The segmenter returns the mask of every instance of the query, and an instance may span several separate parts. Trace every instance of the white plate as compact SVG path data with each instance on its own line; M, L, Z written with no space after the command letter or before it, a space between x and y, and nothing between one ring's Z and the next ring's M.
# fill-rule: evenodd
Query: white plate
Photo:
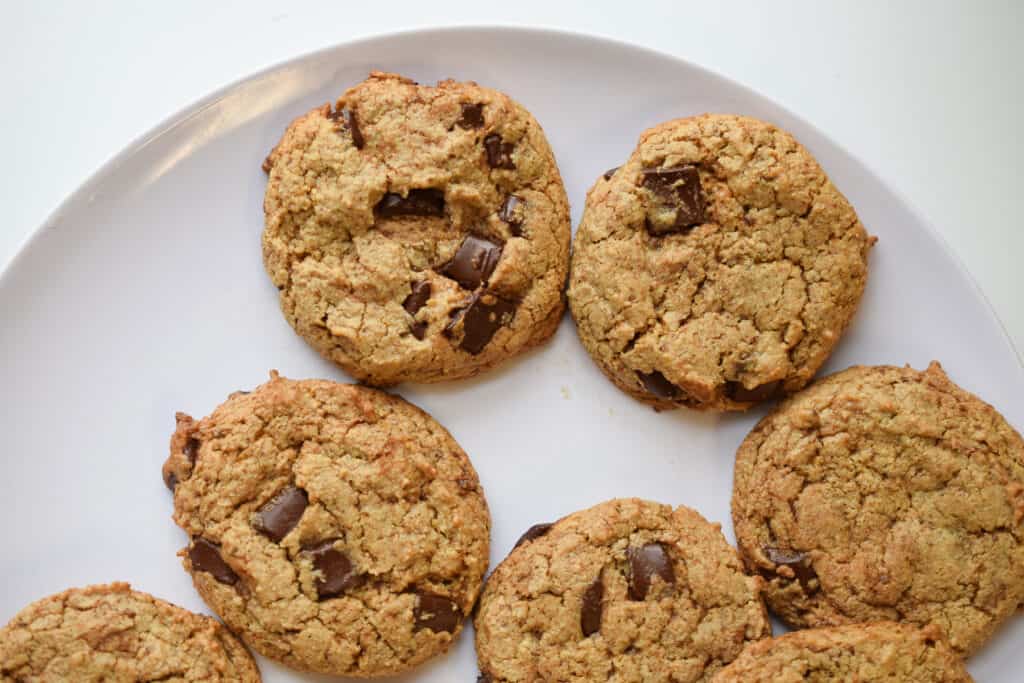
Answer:
M176 409L204 416L232 391L261 383L273 367L286 376L347 379L294 334L278 311L276 293L261 265L263 158L292 118L335 97L374 69L394 70L426 83L447 77L471 79L510 93L537 116L554 147L577 222L587 188L600 173L626 159L642 129L670 118L709 111L745 113L780 124L810 148L880 241L871 256L869 285L856 321L825 370L837 370L855 363L909 363L919 368L939 358L953 379L998 407L1017 428L1024 426L1024 371L998 321L969 277L915 212L858 161L797 117L744 87L682 61L635 47L584 36L523 29L428 30L361 41L304 57L235 84L177 115L108 163L47 221L0 279L3 475L0 479L0 515L5 519L0 618L2 624L28 602L70 586L120 580L194 610L207 611L174 555L187 539L169 519L172 505L159 475ZM493 513L492 566L527 527L616 496L637 496L694 507L732 536L729 508L734 450L761 412L717 417L682 410L657 414L614 389L587 357L567 316L553 342L476 380L437 386L403 386L399 392L444 423L471 456L480 474ZM980 681L1011 681L1024 644L1024 622L1014 621L969 666ZM471 631L465 632L452 654L400 680L471 681L476 673ZM260 659L265 681L316 680Z

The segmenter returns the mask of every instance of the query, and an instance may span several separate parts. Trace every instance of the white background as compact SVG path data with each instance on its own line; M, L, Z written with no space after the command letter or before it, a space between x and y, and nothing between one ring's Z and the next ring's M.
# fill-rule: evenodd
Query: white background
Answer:
M0 180L0 268L64 197L128 143L191 102L254 71L298 55L356 37L415 27L466 24L510 24L578 30L626 40L688 59L755 88L805 118L863 160L925 215L980 284L1019 349L1024 348L1024 304L1020 303L1024 226L1021 218L1024 100L1024 2L794 2L786 0L729 2L566 2L517 0L513 2L316 2L176 0L168 3L24 1L0 0L0 130L5 138Z

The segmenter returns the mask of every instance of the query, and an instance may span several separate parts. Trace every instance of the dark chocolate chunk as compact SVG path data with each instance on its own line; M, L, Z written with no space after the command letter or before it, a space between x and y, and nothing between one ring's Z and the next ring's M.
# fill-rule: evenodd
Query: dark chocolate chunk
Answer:
M470 290L475 289L487 281L495 268L501 256L502 246L494 243L484 238L468 235L450 261L441 268L440 273L456 281L463 287Z
M789 567L805 592L815 592L819 586L811 586L811 581L818 581L818 577L814 569L809 555L803 552L783 549L768 546L763 549L769 560L777 566ZM761 572L765 577L770 579L778 577L778 573L766 570Z
M604 589L600 573L583 594L581 609L581 629L584 637L588 637L600 630L602 614Z
M415 282L411 284L411 292L404 300L402 305L410 315L414 315L428 302L432 289L430 282L425 280Z
M511 155L514 149L514 144L503 142L501 137L497 134L491 134L485 137L484 142L488 163L491 168L502 169L513 169L515 168Z
M189 551L189 557L193 570L199 571L211 574L218 582L229 585L233 585L237 583L239 577L223 559L220 553L220 546L202 537L194 538Z
M415 321L410 324L409 329L412 335L418 340L423 340L427 329L428 329L428 322L424 321Z
M478 676L477 683L493 683L493 680L490 674L485 672L481 672Z
M759 402L772 398L778 394L782 384L781 380L775 380L748 390L741 382L730 381L725 384L725 394L731 399L738 402Z
M552 523L540 523L532 526L524 532L514 545L514 549L529 541L534 540L543 536L550 530L553 525Z
M188 437L182 451L188 460L190 464L194 465L195 464L200 444L199 440L193 437Z
M655 576L659 577L665 584L673 584L675 580L674 569L665 547L659 543L651 543L643 546L630 548L627 553L629 564L629 595L632 600L644 600L650 589Z
M452 338L461 320L463 331L463 337L460 343L460 348L474 355L480 353L490 341L500 327L509 323L515 315L516 304L487 291L481 291L472 295L466 306L453 312L452 317L444 331L446 336Z
M165 473L163 478L166 486L169 490L173 492L176 488L178 481L176 474L169 471Z
M329 539L315 546L303 549L311 556L314 569L320 574L314 583L320 601L337 596L353 588L360 586L365 581L365 576L357 571L354 565L345 553L335 548L334 543L339 539Z
M603 177L606 180L610 180L619 167L614 167L604 172Z
M509 225L513 235L518 236L522 235L521 227L524 217L526 201L515 195L510 194L506 198L501 207L498 213L499 219Z
M642 179L643 185L655 195L656 204L648 209L647 218L647 228L650 233L658 235L689 229L704 222L704 204L698 168L691 166L683 166L664 169L644 169Z
M637 372L640 381L646 391L660 398L666 398L670 399L676 397L680 392L679 388L668 380L661 372L655 370L650 373Z
M437 189L411 189L406 197L393 193L387 193L378 203L376 209L378 215L384 217L413 216L444 216L445 203L444 192Z
M483 109L483 103L461 103L461 116L457 124L464 129L480 128L484 126Z
M347 128L350 132L354 146L358 149L362 149L365 143L365 141L360 129L357 116L354 110L343 107L328 112L327 117L336 123L341 124L343 128Z
M453 633L462 621L463 615L457 604L448 598L436 594L425 592L417 592L418 601L414 608L415 630L427 628L435 632L446 632Z
M287 486L276 494L273 498L261 507L256 514L254 525L256 529L273 541L278 543L294 528L301 518L308 504L308 494L303 489L292 486Z

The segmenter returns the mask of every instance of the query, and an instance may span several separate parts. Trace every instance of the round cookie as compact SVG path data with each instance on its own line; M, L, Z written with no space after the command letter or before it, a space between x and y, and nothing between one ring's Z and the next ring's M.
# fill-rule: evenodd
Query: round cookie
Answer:
M745 643L772 635L760 594L762 579L746 575L737 553L727 544L717 524L711 524L693 510L634 499L616 499L573 514L553 524L533 526L488 579L474 621L481 682L500 683L515 681L574 681L641 680L656 683L705 681L739 654Z
M544 132L528 111L502 93L467 82L442 81L432 88L392 74L373 72L366 81L348 90L332 107L326 104L293 121L263 166L269 175L264 204L265 226L262 241L265 267L280 294L281 310L294 329L322 354L358 380L381 387L405 381L430 382L469 377L546 340L554 333L565 307L562 295L568 268L570 229L567 197Z
M682 405L711 410L741 410L783 392L793 392L804 386L827 358L856 311L867 277L867 254L872 242L853 209L807 150L789 134L769 124L742 116L708 114L670 121L645 131L627 162L601 177L588 193L583 218L575 237L569 293L570 305L582 343L603 372L624 392L661 410Z
M294 668L346 676L374 676L403 671L446 651L456 638L479 593L489 558L489 513L477 475L468 458L446 430L425 413L400 398L365 387L315 380L291 381L272 373L271 380L250 393L237 393L199 422L179 412L164 473L165 482L174 490L174 520L190 537L189 546L181 551L184 566L206 603L255 650Z
M847 681L885 681L889 683L971 683L973 678L939 635L910 626L889 622L878 622L795 632L749 645L737 659L715 676L712 683L839 683Z
M766 577L768 606L788 623L800 628L885 620L937 626L960 656L973 653L1024 600L1024 441L993 408L951 382L936 362L925 371L893 367L854 367L821 380L780 405L745 438L736 456L732 510L739 548L749 568Z
M215 619L193 613L147 594L132 590L126 582L70 589L35 602L18 613L0 632L0 682L61 681L123 683L160 680L247 683L259 683L259 671L245 647Z

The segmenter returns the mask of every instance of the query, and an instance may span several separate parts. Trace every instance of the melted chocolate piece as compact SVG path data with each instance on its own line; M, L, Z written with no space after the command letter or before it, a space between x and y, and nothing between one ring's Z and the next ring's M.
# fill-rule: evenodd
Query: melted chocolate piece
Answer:
M514 144L503 142L501 137L497 134L492 133L484 138L484 143L488 164L491 168L500 169L513 169L515 168L511 155L514 149Z
M600 574L585 591L582 598L580 623L584 638L600 631L603 603L604 587Z
M619 167L614 167L604 172L603 177L606 180L610 180Z
M510 194L505 199L498 213L499 219L509 225L511 231L514 236L522 236L521 226L524 218L526 201L515 195Z
M687 230L704 222L704 204L698 168L691 166L683 166L664 169L646 169L642 171L642 184L655 196L655 205L649 208L647 214L647 230L654 235L660 235Z
M493 683L493 680L490 674L485 672L481 672L478 676L477 683Z
M453 312L451 319L444 329L445 336L453 337L460 322L462 323L463 335L460 348L474 355L479 354L486 346L500 327L509 323L515 315L516 304L485 290L473 294L465 307Z
M483 109L483 103L461 103L461 116L457 123L461 128L466 129L480 128L484 126Z
M740 402L758 402L770 399L776 396L782 388L782 384L781 380L775 380L750 389L745 388L740 382L728 381L725 386L725 390L726 396L735 401Z
M457 604L448 598L428 592L416 592L418 599L414 611L414 628L418 630L427 628L435 632L444 632L453 633L462 621L463 615Z
M220 546L202 537L193 538L193 543L189 550L189 557L193 570L199 571L211 574L218 582L232 586L238 582L239 577L223 559L220 553Z
M314 569L318 571L320 575L315 582L315 587L320 601L340 595L349 590L361 586L366 577L359 573L347 555L333 546L338 539L329 539L315 546L303 550L311 556Z
M168 489L173 492L176 488L178 481L177 476L172 472L168 471L163 478L165 484Z
M513 549L517 548L523 544L541 537L545 535L550 530L554 523L540 523L532 526L524 532L515 544Z
M329 112L326 117L339 124L344 128L349 130L352 138L353 144L358 150L364 148L365 140L360 129L358 119L355 111L343 107Z
M468 234L450 261L441 268L441 274L454 280L466 289L473 290L485 283L494 270L501 256L502 246L483 238Z
M303 489L292 486L287 486L278 493L258 510L254 524L255 528L274 542L279 543L298 523L308 505L308 494Z
M811 593L816 592L820 584L809 555L803 552L770 547L764 547L764 552L768 559L777 566L789 567L805 592ZM789 581L788 577L780 576L777 571L767 570L762 570L762 575L769 579L778 578ZM818 581L818 586L811 587L811 581Z
M656 397L669 399L674 398L679 395L680 391L678 387L670 382L661 372L655 370L650 373L637 372L637 375L645 390Z
M645 599L656 575L666 584L674 584L675 580L674 569L665 547L659 543L651 543L643 546L630 548L627 553L629 564L629 595L632 600L641 601Z
M424 321L415 321L410 324L409 329L412 335L418 340L423 340L427 329L428 329L428 322Z
M415 315L427 302L431 294L432 288L429 281L423 280L412 283L411 288L411 292L405 299L402 304L405 310L411 315Z
M197 456L200 445L200 441L193 437L188 437L184 446L182 452L188 460L190 464L194 465L196 461Z
M393 193L386 193L378 203L376 209L378 215L382 217L417 216L429 216L440 217L444 216L445 203L444 192L439 189L411 189L406 197Z

